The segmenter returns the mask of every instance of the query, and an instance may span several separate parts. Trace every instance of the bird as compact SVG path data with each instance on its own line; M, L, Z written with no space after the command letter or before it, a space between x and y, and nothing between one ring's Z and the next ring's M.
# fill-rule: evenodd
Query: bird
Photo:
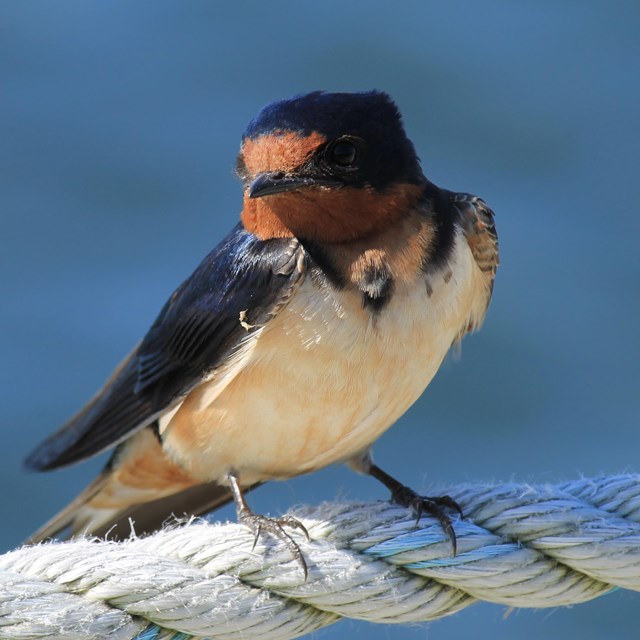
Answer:
M267 481L287 479L341 462L378 480L390 490L392 502L436 517L457 552L450 512L463 513L450 496L421 496L373 463L371 445L420 397L451 348L482 324L490 301L499 258L493 213L481 198L440 188L425 177L413 143L408 139L399 109L389 95L377 90L346 93L317 91L270 103L249 123L243 135L235 169L244 189L239 223L171 295L148 332L85 407L39 445L24 461L29 470L46 471L70 465L112 448L113 452L104 469L70 504L32 535L33 543L62 534L125 537L134 525L137 534L156 531L172 514L201 515L233 500L239 520L256 534L271 533L285 543L306 572L306 564L292 533L309 534L293 516L274 518L252 512L245 493Z

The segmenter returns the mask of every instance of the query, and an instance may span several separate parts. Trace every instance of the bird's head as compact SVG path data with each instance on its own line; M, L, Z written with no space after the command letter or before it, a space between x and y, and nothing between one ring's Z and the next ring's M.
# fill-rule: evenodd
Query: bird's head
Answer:
M249 124L245 132L237 164L238 173L244 183L243 225L261 239L292 236L318 242L346 242L365 237L391 224L418 201L425 181L412 143L406 136L398 109L387 94L374 91L365 93L332 93L316 92L273 103L264 108Z

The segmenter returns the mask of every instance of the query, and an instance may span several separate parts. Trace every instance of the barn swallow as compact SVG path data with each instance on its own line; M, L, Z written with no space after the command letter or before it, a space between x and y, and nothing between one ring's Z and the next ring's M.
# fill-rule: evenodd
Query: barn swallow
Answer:
M341 462L384 483L396 503L436 516L456 549L449 509L460 510L451 497L422 497L373 464L370 445L418 399L437 371L449 348L483 323L498 263L498 247L492 212L479 197L440 189L425 177L396 105L386 93L312 93L269 104L247 125L236 167L244 189L240 222L170 297L147 334L90 402L28 457L26 467L41 471L69 465L116 447L103 472L67 507L32 536L35 542L69 529L71 534L128 535L130 519L138 533L154 531L172 514L200 515L234 499L239 519L255 532L268 531L280 538L305 567L299 548L284 528L305 529L292 517L273 519L251 512L244 493L265 481L289 478Z

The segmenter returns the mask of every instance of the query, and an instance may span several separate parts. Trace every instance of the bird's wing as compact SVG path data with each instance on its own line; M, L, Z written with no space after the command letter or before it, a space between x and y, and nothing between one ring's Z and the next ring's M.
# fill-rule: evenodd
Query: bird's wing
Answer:
M493 289L493 284L500 261L498 250L498 236L493 219L493 213L482 198L465 193L451 193L451 202L458 213L458 222L462 228L476 263L486 279L487 301L488 307Z
M464 232L473 256L479 268L490 280L490 289L491 291L499 262L498 238L494 222L494 213L481 198L465 193L451 193L451 202L459 214L459 222Z
M261 328L282 309L303 279L306 265L304 250L295 239L278 239L261 241L238 225L231 233L199 266L196 270L171 296L146 336L86 407L33 451L24 464L32 470L46 470L74 463L111 447L148 425L174 406L192 389L204 380L211 380L217 375L234 375L239 367L229 366L258 336Z

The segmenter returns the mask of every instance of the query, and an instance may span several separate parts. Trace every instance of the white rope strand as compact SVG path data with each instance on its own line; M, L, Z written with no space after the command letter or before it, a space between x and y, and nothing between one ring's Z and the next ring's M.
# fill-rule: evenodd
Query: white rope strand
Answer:
M459 554L452 558L450 542L438 523L424 517L417 528L411 511L384 502L369 504L330 504L293 511L308 529L311 541L296 537L310 568L305 582L299 565L281 542L263 535L253 549L253 537L247 528L236 524L221 525L195 521L188 526L168 528L149 537L116 543L81 540L24 547L0 557L0 638L82 640L157 640L164 638L286 639L300 636L345 617L388 623L427 621L454 613L479 599L519 607L553 607L584 602L618 587L640 591L640 475L619 475L550 486L510 485L477 485L456 488L448 492L462 507L467 519L455 523Z

